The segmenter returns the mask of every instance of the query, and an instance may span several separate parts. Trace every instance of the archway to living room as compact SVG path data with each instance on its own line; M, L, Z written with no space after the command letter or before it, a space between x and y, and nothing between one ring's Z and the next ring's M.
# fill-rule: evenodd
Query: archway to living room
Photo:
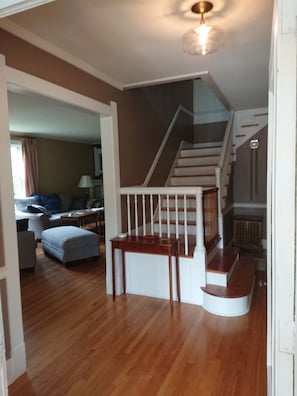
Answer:
M100 119L101 138L104 175L105 219L105 237L107 241L119 232L120 214L119 198L117 192L119 185L118 149L117 122L117 107L115 103L107 105L48 82L6 66L5 59L1 56L1 62L0 66L3 71L4 78L1 85L3 91L8 89L8 85L12 84L28 91L84 109L97 114ZM4 248L6 252L5 262L7 269L7 317L8 325L6 325L8 342L9 347L7 365L9 383L23 372L25 368L25 351L21 321L21 303L19 298L19 271L17 257L15 253L17 245L15 231L11 177L7 177L11 173L9 161L9 136L7 102L1 101L0 112L2 116L2 134L1 155L4 161L0 174L1 186L1 198L2 230L5 223ZM110 268L111 254L109 244L106 245L106 289L109 294L111 290L111 279Z

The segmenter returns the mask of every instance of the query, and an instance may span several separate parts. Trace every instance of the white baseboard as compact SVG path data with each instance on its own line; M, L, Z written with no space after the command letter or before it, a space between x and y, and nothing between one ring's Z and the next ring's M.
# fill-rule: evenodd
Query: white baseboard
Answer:
M19 376L26 372L26 358L25 343L23 342L11 351L11 357L6 361L7 369L7 377L8 385L9 385L15 381Z

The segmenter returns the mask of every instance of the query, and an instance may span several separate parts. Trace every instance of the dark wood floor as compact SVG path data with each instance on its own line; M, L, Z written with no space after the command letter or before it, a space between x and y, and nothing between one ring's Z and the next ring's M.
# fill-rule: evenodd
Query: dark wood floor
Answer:
M266 395L266 289L257 285L255 291L250 313L239 318L227 318L211 315L198 306L187 304L175 304L172 316L168 301L131 295L120 296L113 302L112 297L105 294L105 283L104 256L98 261L83 262L66 268L44 256L39 246L38 262L35 272L21 274L24 325L28 371L9 387L9 396L103 396L108 395L139 396L262 396Z

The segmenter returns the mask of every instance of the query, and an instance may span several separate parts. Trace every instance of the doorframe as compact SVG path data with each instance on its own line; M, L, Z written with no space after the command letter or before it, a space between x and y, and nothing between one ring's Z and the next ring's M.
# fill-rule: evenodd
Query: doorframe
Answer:
M269 88L268 160L267 191L267 271L268 281L267 300L267 355L268 377L268 395L275 396L282 395L295 396L297 391L295 382L296 374L296 300L297 281L296 276L296 232L297 227L296 210L296 108L296 90L297 46L296 27L297 5L296 0L275 0L274 5L270 61Z
M7 368L8 383L12 383L17 378L26 371L26 359L22 317L18 256L17 251L17 240L13 199L13 192L10 157L10 143L9 120L7 94L8 84L16 85L32 92L76 106L98 114L100 118L102 153L105 212L105 240L108 241L120 232L121 226L119 154L117 104L111 101L109 105L80 94L6 65L4 55L0 54L0 131L0 153L1 157L0 180L0 208L2 216L0 226L3 230L4 258L7 270L7 298L8 324L6 334L9 339L10 350L8 351ZM111 259L111 248L107 242L106 247L106 289L108 294L112 293Z

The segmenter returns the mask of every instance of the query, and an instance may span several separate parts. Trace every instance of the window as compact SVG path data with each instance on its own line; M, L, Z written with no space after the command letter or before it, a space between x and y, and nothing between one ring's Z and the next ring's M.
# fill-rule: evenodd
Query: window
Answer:
M25 170L22 152L22 144L20 140L11 140L10 148L11 150L11 158L12 168L13 184L14 196L19 196L23 197L26 195L25 190Z

